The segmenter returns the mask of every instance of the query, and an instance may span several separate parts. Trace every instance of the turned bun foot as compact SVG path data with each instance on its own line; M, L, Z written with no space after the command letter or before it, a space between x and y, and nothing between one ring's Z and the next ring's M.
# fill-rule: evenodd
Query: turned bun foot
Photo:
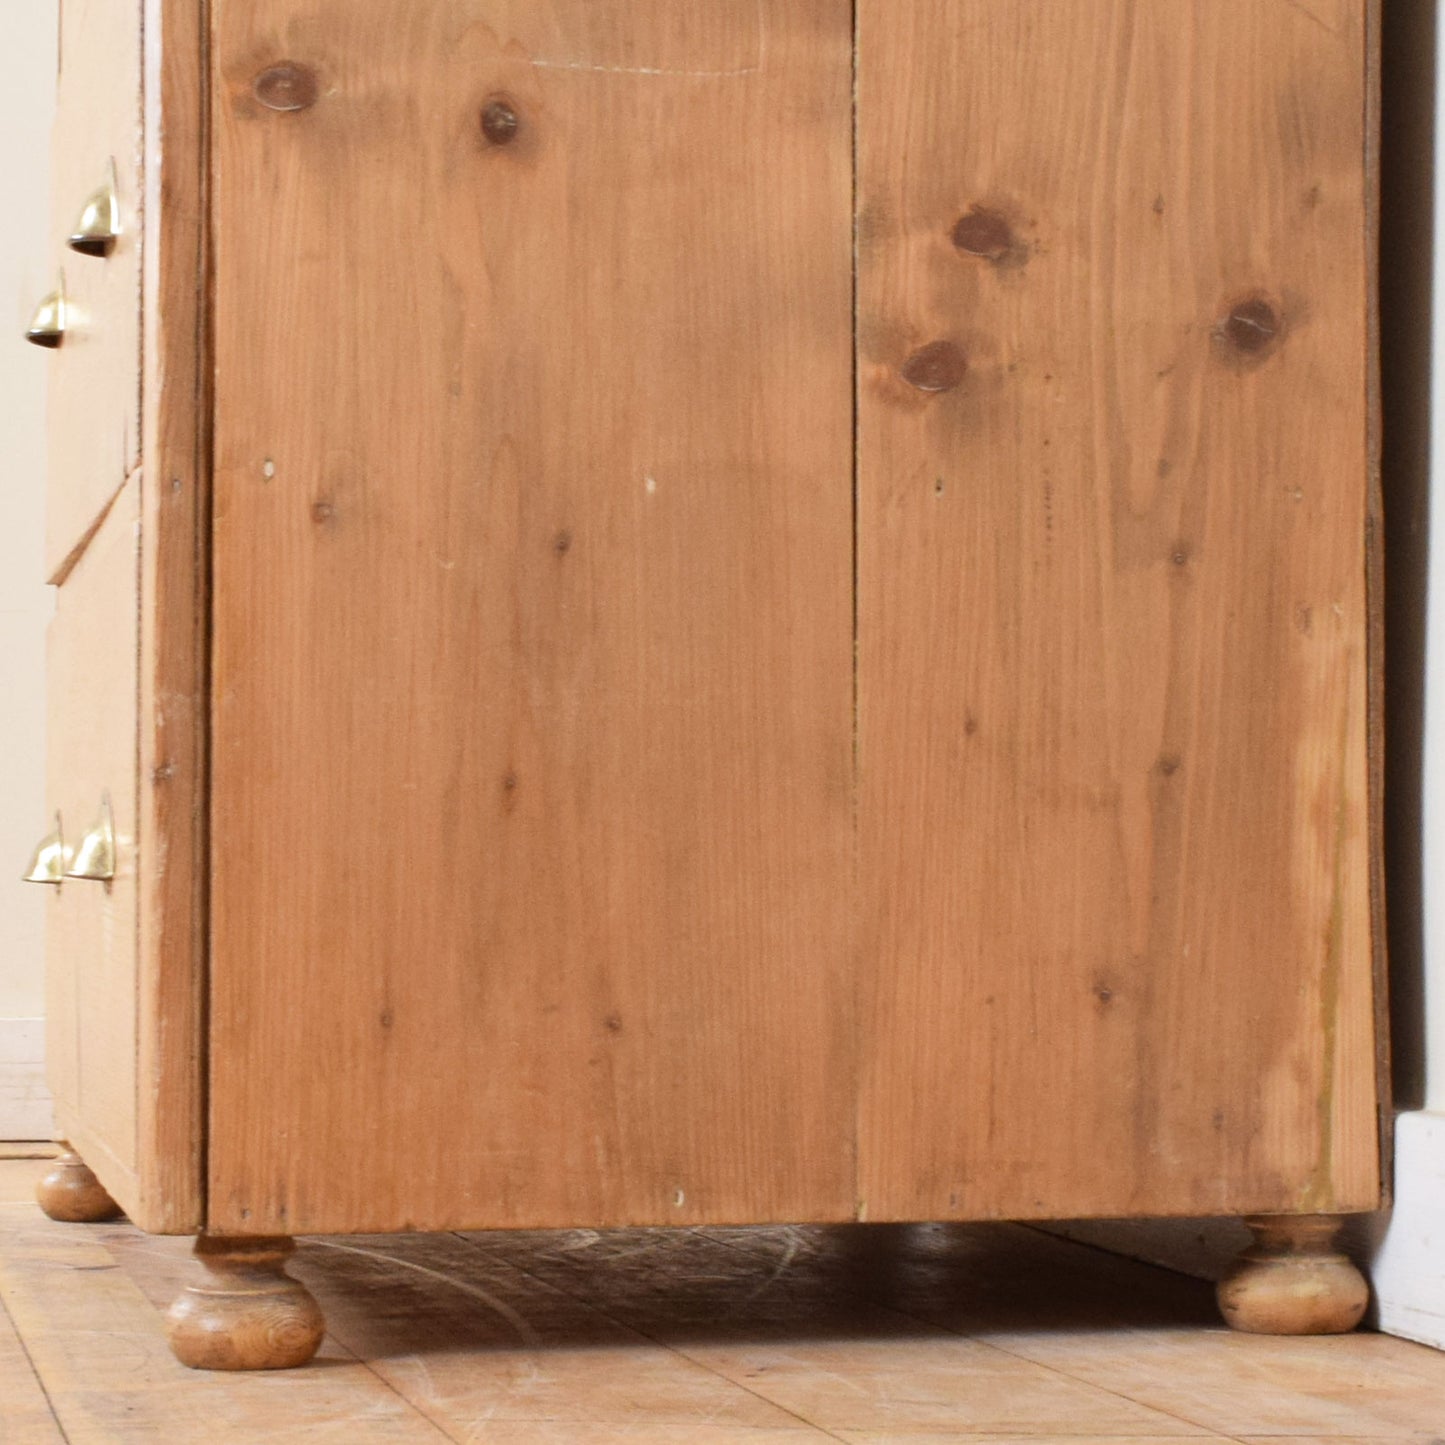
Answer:
M53 1220L64 1222L102 1222L117 1218L121 1213L120 1208L79 1156L67 1146L62 1146L62 1151L37 1187L36 1196L41 1209Z
M1333 1216L1258 1216L1244 1220L1255 1234L1255 1243L1241 1255L1234 1269L1218 1284L1217 1297L1226 1322L1235 1329L1255 1333L1288 1335L1337 1334L1352 1331L1362 1319L1369 1300L1369 1287L1356 1265L1333 1246L1343 1220Z
M202 1238L198 1239L194 1251L207 1276L200 1282L186 1288L167 1313L167 1334L175 1356L190 1368L214 1370L276 1370L304 1365L315 1355L324 1334L324 1320L319 1306L304 1286L286 1273L284 1266L295 1246L290 1238Z

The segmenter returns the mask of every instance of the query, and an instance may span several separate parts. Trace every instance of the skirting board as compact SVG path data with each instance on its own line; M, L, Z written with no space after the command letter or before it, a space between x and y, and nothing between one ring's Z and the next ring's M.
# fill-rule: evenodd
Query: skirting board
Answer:
M1397 1116L1395 1135L1395 1200L1392 1215L1378 1229L1369 1270L1377 1299L1379 1329L1445 1350L1445 1112L1418 1111Z
M1445 1349L1445 1113L1420 1111L1399 1115L1396 1120L1394 1202L1392 1212L1353 1218L1342 1239L1345 1250L1370 1274L1374 1297L1368 1324L1384 1332ZM1218 1280L1251 1237L1236 1219L1185 1219L1156 1221L1079 1221L1050 1226L1051 1231L1075 1240L1201 1278Z
M0 1019L0 1140L13 1141L49 1140L53 1122L51 1097L45 1085L44 1062L44 1021L40 1019L8 1019Z

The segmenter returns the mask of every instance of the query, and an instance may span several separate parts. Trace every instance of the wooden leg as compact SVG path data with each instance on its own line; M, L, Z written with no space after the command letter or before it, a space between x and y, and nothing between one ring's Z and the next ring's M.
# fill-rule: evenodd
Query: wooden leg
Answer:
M122 1211L93 1173L67 1144L62 1144L61 1153L37 1186L37 1201L42 1209L51 1219L63 1222L101 1222L117 1218Z
M1369 1288L1359 1269L1334 1246L1343 1219L1335 1216L1258 1216L1245 1219L1256 1239L1218 1286L1218 1301L1227 1324L1241 1331L1269 1334L1337 1334L1352 1331L1361 1320L1369 1300Z
M176 1358L191 1368L215 1370L271 1370L305 1365L316 1353L324 1333L324 1318L313 1296L283 1268L295 1245L290 1238L219 1238L203 1236L197 1240L194 1253L206 1272L204 1280L185 1289L167 1313L167 1334Z

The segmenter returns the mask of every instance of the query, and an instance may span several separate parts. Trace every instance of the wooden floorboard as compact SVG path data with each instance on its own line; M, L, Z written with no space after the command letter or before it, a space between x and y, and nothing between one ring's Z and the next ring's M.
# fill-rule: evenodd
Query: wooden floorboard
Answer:
M176 1365L163 1341L160 1312L191 1274L187 1240L146 1236L126 1223L74 1227L48 1222L29 1199L45 1160L0 1160L0 1442L29 1445L155 1442L483 1442L487 1445L796 1445L829 1440L856 1445L1064 1445L1232 1440L1248 1445L1438 1445L1445 1436L1445 1354L1372 1333L1318 1341L1233 1335L1218 1324L1207 1284L1030 1229L1012 1225L513 1233L303 1239L293 1267L326 1309L330 1333L315 1367L274 1376L199 1374Z
M27 1351L4 1304L0 1301L0 1397L4 1430L0 1439L30 1442L34 1445L65 1440Z

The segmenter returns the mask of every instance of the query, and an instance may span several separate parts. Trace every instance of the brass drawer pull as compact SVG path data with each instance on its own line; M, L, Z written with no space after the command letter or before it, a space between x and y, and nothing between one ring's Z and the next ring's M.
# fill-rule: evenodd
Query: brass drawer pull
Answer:
M107 178L86 200L67 243L70 249L82 255L104 258L109 256L120 233L119 207L113 159L109 164Z
M60 347L64 339L67 323L67 304L63 271L55 290L45 296L36 308L25 334L27 340L36 345L54 349Z
M22 877L23 881L56 886L60 885L70 862L70 854L64 843L61 816L56 813L54 828L37 846Z
M110 797L108 793L103 795L99 813L95 821L82 837L70 865L64 871L64 877L109 882L114 878L116 869L116 842Z

